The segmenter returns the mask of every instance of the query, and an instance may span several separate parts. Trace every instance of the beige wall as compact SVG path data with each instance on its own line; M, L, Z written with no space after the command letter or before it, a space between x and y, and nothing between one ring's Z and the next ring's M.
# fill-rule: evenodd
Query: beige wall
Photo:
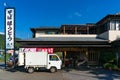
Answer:
M99 35L95 35L85 34L68 34L70 35L66 34L45 34L45 33L40 31L36 32L35 37L98 37L102 39L109 40L111 42L115 40L116 40L120 39L120 31L112 30L108 30L110 31L107 31Z
M68 34L64 35L66 34L37 34L36 37L97 37L97 35L90 35L84 34L76 35L74 34L70 35L72 34L66 35Z
M111 42L116 40L120 39L120 31L112 30L108 30L110 31L107 31L97 36L100 38L108 40Z
M112 43L112 41L120 39L120 31L110 30L109 33L109 39Z
M42 35L46 33L43 31L37 31L36 30L35 37L39 37L39 35Z

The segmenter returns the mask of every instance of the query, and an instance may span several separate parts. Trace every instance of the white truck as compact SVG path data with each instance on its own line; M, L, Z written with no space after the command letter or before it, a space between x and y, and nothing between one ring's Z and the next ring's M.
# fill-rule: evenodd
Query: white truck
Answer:
M53 72L51 73L58 71L56 70L61 69L62 62L59 57L55 54L49 54L46 52L28 52L22 53L24 52L20 53L19 52L18 59L18 66L24 66L25 68L29 73L33 73L35 69L36 70L39 70L41 68L45 68L50 70L50 72Z

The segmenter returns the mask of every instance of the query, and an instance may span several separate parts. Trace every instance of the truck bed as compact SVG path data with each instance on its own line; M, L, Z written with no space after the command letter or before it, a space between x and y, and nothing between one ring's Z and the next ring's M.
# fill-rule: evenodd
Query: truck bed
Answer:
M36 53L32 52L28 52L26 53L25 54L25 66L43 66L47 65L47 52L34 52Z

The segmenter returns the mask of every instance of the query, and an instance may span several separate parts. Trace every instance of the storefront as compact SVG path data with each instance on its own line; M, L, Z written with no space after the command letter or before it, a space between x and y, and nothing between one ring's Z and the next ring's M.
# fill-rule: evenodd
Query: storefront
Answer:
M90 65L98 65L102 62L99 61L100 55L104 49L108 50L110 49L111 51L111 45L107 42L109 41L104 40L88 41L70 41L70 39L66 41L63 41L64 39L60 41L58 38L58 41L44 41L47 40L49 39L46 39L43 41L40 40L44 40L41 38L35 38L37 39L32 40L34 39L30 40L32 39L26 40L22 40L16 41L22 44L24 46L21 46L21 50L22 48L26 48L27 49L23 51L47 51L49 53L55 53L59 55L63 62L63 65L67 66L68 62L71 68L72 67L76 66L80 64L82 64L82 62L87 62L89 66ZM56 38L51 38L54 40L56 40ZM40 41L38 41L39 39Z

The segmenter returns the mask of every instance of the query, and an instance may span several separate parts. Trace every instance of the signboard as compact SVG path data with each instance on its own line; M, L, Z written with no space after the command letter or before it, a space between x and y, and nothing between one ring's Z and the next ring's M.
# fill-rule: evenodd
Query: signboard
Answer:
M48 54L54 53L53 52L53 48L36 48L37 53L38 52L42 51L43 52L48 52Z
M6 49L14 49L14 35L15 37L14 32L14 25L15 27L14 23L15 25L14 20L14 16L15 18L14 14L15 12L14 8L6 8L5 11L5 24L6 30L5 28L6 32Z
M19 51L22 52L48 52L48 54L52 54L54 49L52 48L20 48Z

